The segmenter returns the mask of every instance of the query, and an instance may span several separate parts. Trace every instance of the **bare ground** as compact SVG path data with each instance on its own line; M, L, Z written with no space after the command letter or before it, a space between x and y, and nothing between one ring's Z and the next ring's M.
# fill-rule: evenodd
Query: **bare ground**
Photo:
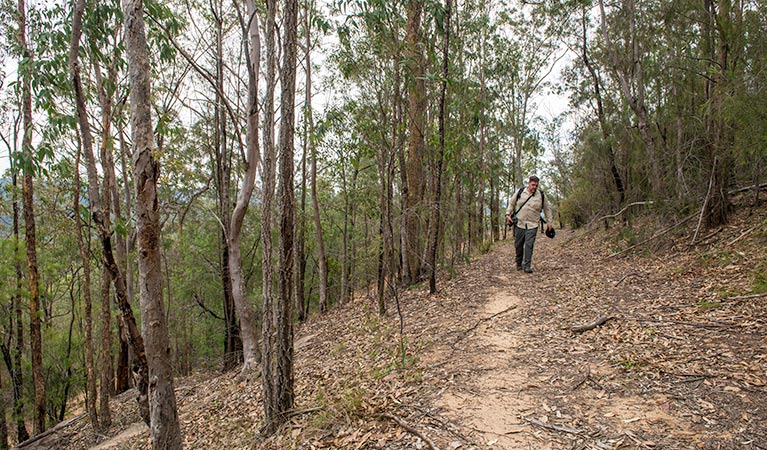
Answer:
M296 334L296 409L281 434L265 439L259 433L262 419L260 383L237 382L236 374L200 374L177 381L177 391L186 449L232 448L541 449L767 449L767 297L733 298L751 293L767 269L767 210L750 213L746 209L728 226L690 247L688 234L638 247L639 254L608 256L638 240L624 230L605 232L560 231L554 241L538 235L533 275L514 271L512 246L503 241L485 255L440 280L438 294L429 296L424 285L399 293L400 322L395 299L389 300L387 317L379 318L372 298L362 298L298 327ZM62 430L45 448L149 449L147 428L139 426L134 401L124 397L113 402L115 425L104 435L95 434L84 419ZM570 327L592 323L599 317L613 317L590 331L574 332ZM628 242L615 239L620 232Z

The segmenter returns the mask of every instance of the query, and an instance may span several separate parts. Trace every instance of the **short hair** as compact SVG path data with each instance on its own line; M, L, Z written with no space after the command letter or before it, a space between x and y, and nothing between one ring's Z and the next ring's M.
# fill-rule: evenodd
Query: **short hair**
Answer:
M531 182L539 182L539 178L535 175L531 175L528 181Z

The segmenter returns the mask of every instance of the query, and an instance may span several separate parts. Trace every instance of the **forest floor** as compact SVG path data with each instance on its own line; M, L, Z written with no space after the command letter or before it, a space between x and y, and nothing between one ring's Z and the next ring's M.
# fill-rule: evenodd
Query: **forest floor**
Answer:
M259 435L262 415L260 380L251 385L237 380L236 373L201 373L175 382L186 449L312 448L355 449L490 449L767 449L767 296L742 297L767 291L767 209L743 209L724 228L702 232L697 244L688 246L695 224L689 224L628 252L610 256L640 240L626 229L559 231L554 241L539 235L536 245L533 275L515 271L512 241L502 241L487 253L439 279L439 293L430 296L424 284L399 293L402 323L394 299L389 301L387 317L378 317L374 299L364 297L296 327L296 410L281 433L265 440ZM134 400L125 395L112 402L114 424L108 435L96 435L84 419L61 430L44 448L101 449L149 449L147 428L139 422ZM582 333L571 327L591 324L601 317L606 322ZM664 228L659 224L646 224L648 232Z

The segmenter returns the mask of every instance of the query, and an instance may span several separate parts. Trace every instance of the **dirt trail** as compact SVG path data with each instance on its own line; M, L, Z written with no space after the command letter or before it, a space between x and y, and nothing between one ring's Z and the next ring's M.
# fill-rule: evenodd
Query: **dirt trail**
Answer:
M469 443L476 448L535 449L598 448L765 448L764 429L756 415L764 417L765 343L739 333L725 334L726 328L709 331L704 327L687 327L678 317L693 323L716 326L715 313L692 308L688 313L703 316L694 318L674 310L683 307L686 294L697 301L688 284L663 283L663 274L655 279L651 259L645 268L633 261L612 261L609 267L599 267L597 257L563 245L572 234L560 233L558 241L537 240L533 275L513 271L513 246L501 244L490 256L477 263L475 284L486 286L475 294L484 299L464 316L478 325L462 336L445 363L438 363L445 355L444 349L425 356L426 364L438 364L446 382L433 399L440 413L467 434ZM748 353L739 355L747 361L750 356L760 361L751 383L738 385L729 375L730 366L689 366L690 361L707 359L717 342ZM575 334L569 327L586 324L607 311L619 318L587 333ZM650 324L625 320L628 314L655 318ZM618 283L627 273L640 273L633 281ZM765 330L763 322L753 330L756 337ZM707 369L717 369L715 376Z

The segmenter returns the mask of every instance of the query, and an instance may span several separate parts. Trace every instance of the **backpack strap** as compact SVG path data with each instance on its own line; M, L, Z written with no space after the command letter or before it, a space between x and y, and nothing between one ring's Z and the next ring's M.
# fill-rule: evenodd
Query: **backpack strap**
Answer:
M511 215L511 217L515 217L532 197L532 196L533 195L529 196L528 197L516 211ZM516 199L517 203L521 195L525 188L523 187L518 191Z

